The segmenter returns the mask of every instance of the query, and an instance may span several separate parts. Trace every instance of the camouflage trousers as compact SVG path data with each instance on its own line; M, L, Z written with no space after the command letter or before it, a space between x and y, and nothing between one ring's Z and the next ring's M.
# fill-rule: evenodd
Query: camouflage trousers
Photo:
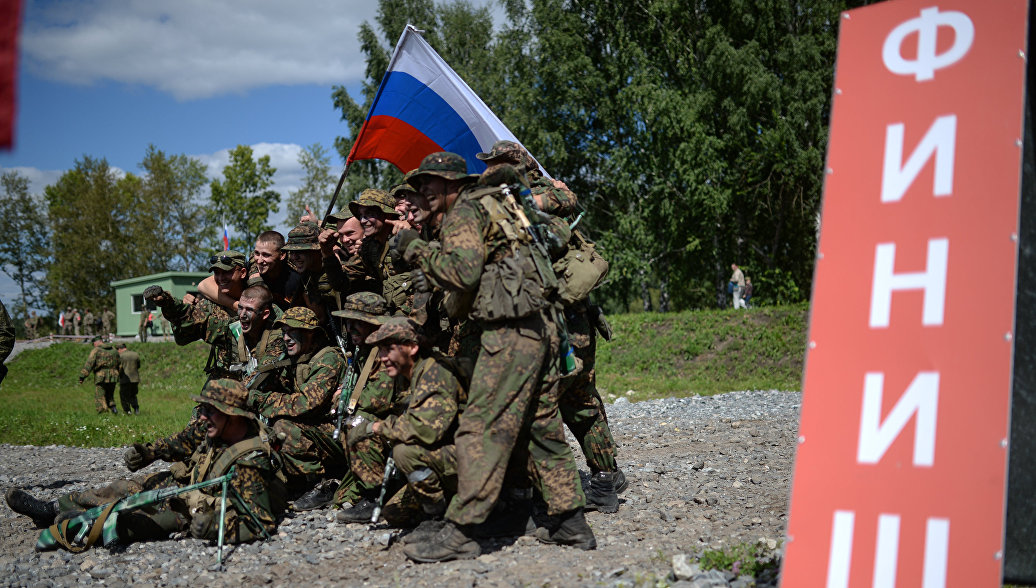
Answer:
M310 484L312 480L333 472L340 467L335 457L316 443L303 431L310 429L309 433L323 435L329 439L333 431L333 425L329 423L314 426L297 423L284 418L273 420L271 427L274 437L280 444L280 454L283 459L283 470L291 487Z
M142 475L129 479L118 480L106 486L81 492L75 492L58 497L59 511L84 510L110 503L125 497L144 491L177 486L176 478L167 470L151 474Z
M64 495L58 498L59 512L85 510L114 502L137 493L155 489L173 487L178 485L173 475L168 470L152 474L139 476L129 479L118 480L106 486L81 492ZM124 543L168 538L171 533L186 530L190 521L188 517L165 506L158 505L131 511L120 512L116 527L120 540Z
M95 383L95 407L98 414L102 414L116 408L114 398L116 383Z
M516 464L527 463L534 482L547 504L549 514L554 515L585 506L585 498L572 452L565 438L563 426L558 411L558 389L555 365L558 343L555 325L538 315L504 324L484 324L480 352L475 366L466 407L460 417L456 440L458 491L447 510L446 518L460 525L478 524L486 520L500 495L509 461L514 457Z
M420 503L429 507L437 503L444 503L447 497L456 493L457 481L457 466L455 446L450 443L433 449L426 446L400 443L392 447L392 454L399 472L407 481L408 490L412 491Z
M615 443L608 424L604 404L596 387L595 361L596 357L596 332L584 309L566 309L566 320L570 342L576 356L582 363L582 370L576 374L563 378L560 383L559 409L562 419L579 443L591 473L617 471Z
M347 459L349 464L349 470L342 479L336 492L334 501L336 505L341 505L347 502L354 504L362 497L371 495L381 485L388 456L391 450L390 445L380 436L368 436L352 444L342 443L346 448Z

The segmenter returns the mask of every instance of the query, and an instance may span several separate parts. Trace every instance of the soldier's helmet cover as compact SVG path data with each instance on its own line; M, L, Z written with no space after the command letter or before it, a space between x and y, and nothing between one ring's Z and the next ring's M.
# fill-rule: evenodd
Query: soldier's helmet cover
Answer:
M217 379L206 382L200 393L191 396L192 400L196 402L210 405L224 414L241 416L254 419L254 414L247 409L248 390L242 382L228 379Z
M247 258L243 253L233 250L227 250L214 255L209 258L209 271L216 269L231 271L238 267L243 268L247 266Z
M370 335L369 335L365 341L368 345L390 344L394 343L399 344L417 344L419 341L418 327L414 322L405 317L392 317Z
M285 311L283 315L275 321L275 326L282 325L287 328L294 328L310 330L315 330L321 328L321 326L314 311L306 307L293 307Z
M288 238L286 244L280 249L283 251L292 251L319 250L319 238L320 230L317 224L312 222L303 222L298 225L289 232Z
M388 306L385 298L378 294L364 291L349 295L343 302L341 310L332 312L333 316L356 320L376 325L384 324L386 317Z

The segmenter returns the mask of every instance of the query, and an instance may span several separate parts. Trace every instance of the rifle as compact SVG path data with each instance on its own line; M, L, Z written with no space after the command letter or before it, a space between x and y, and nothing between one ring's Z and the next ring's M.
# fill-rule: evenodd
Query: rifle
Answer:
M376 524L380 517L384 504L389 484L396 471L396 465L393 457L390 456L386 461L384 474L379 495L371 519L371 524Z
M126 497L109 504L92 508L73 518L51 526L41 532L36 545L36 551L50 550L62 547L73 553L83 552L100 539L103 546L109 546L119 540L116 529L118 513L153 505L190 491L217 485L222 485L218 547L218 564L222 567L222 549L224 538L224 521L229 488L231 499L239 509L250 516L244 520L255 525L265 538L269 540L269 534L235 488L229 484L237 468L233 466L227 474L213 479L182 487L162 488L143 492Z
M347 403L353 386L356 373L354 360L355 356L352 351L345 351L347 364L346 370L342 377L338 390L338 401L336 409L336 424L331 438L337 442L342 430L343 421L347 408Z
M535 268L545 286L557 283L552 268L549 272L542 267L541 263L549 263L550 258L543 237L535 226L529 220L523 208L529 208L542 216L547 216L536 205L531 195L531 191L523 187L519 193L523 200L525 207L518 205L508 185L501 184L500 189L504 196L504 202L518 219L522 227L531 238L534 251L540 253L532 256ZM560 341L559 350L561 357L560 365L562 374L572 373L576 367L574 353L569 340L567 328L562 313L555 308L553 314L554 321L557 327Z

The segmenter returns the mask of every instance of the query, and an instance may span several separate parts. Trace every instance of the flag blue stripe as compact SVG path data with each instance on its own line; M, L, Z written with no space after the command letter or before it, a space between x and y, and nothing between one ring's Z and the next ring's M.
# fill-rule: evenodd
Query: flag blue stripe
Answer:
M370 115L394 117L414 127L446 150L460 154L467 160L469 172L478 173L485 169L485 164L474 156L483 150L469 127L457 112L439 95L408 73L397 71L387 73L379 98Z

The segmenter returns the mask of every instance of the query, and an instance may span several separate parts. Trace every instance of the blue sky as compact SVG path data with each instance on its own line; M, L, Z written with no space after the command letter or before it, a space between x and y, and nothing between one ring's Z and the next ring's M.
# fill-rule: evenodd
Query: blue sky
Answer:
M373 0L305 0L297 3L280 0L179 0L170 3L150 0L24 1L20 43L17 116L14 149L0 152L0 171L17 170L30 179L32 192L39 193L84 155L103 159L119 170L136 173L149 143L169 154L187 154L206 163L210 177L220 177L229 150L240 144L250 145L257 156L268 155L276 169L275 188L285 197L300 184L299 150L316 142L332 154L333 175L340 173L342 162L333 149L334 137L348 134L330 100L332 85L344 85L357 98L365 65L356 35L362 22L374 22L377 3ZM6 275L0 275L0 298L9 303L17 291ZM274 222L286 233L287 223L281 214ZM491 5L492 0L473 0L474 6ZM500 9L492 6L499 20Z

